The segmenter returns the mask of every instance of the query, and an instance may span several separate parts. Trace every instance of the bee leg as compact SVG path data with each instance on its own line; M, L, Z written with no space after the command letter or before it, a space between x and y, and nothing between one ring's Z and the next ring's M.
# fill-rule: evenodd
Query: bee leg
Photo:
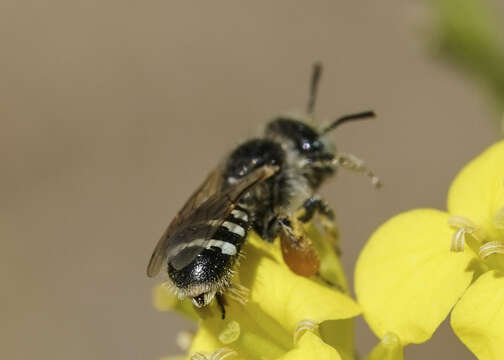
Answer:
M337 226L334 221L335 219L335 214L326 201L315 195L305 201L297 217L301 222L306 223L313 219L316 214L320 214L320 222L325 232L329 237L336 253L341 256L341 251L339 245L339 231Z
M305 201L302 208L304 212L298 215L298 220L304 223L308 222L313 218L316 213L318 213L330 220L334 220L335 216L333 211L327 203L327 202L315 195Z
M226 315L225 305L227 304L225 299L223 295L220 293L216 293L215 297L218 305L221 311L221 316L222 320L224 320Z
M285 262L293 272L299 275L309 277L318 273L320 263L318 255L312 244L311 240L306 236L301 222L296 218L283 218L278 220L280 227L279 232L282 254Z
M345 153L338 153L333 161L333 165L352 171L365 174L367 176L371 179L372 183L376 188L381 188L382 184L379 178L375 175L373 171L368 168L365 164L363 160L360 159L354 155Z
M280 218L273 214L270 218L266 218L264 222L265 224L259 233L262 239L268 242L273 242L278 235L281 226L280 225Z

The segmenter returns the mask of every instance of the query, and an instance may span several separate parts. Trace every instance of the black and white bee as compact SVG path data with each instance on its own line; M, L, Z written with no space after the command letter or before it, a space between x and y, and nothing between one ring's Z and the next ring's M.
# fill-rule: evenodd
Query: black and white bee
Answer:
M279 236L285 261L294 272L300 275L309 276L316 274L319 266L318 256L303 232L302 224L311 220L316 213L330 220L334 217L332 210L316 193L323 182L334 174L337 168L341 167L366 173L376 186L380 183L373 173L364 166L363 162L351 155L338 152L326 135L343 123L353 120L374 117L374 112L367 111L341 117L325 127L317 128L307 123L312 117L322 65L316 63L313 70L306 120L290 117L278 117L267 124L263 136L244 142L228 155L193 194L168 227L155 248L147 268L148 277L156 276L162 268L168 273L171 284L180 297L190 297L196 307L207 306L215 296L224 316L225 312L222 295L231 285L233 270L248 233L253 228L265 241L272 241Z

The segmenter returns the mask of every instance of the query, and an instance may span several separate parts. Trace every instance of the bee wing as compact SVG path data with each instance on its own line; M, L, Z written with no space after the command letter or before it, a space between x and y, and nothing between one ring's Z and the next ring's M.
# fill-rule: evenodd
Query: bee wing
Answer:
M211 173L200 187L189 199L182 209L170 224L156 246L150 260L147 270L147 276L152 277L158 274L164 261L171 261L173 266L177 269L181 269L190 263L205 247L211 238L242 197L244 193L273 175L277 172L278 166L263 166L229 186L224 188L223 186L222 168L219 167ZM188 246L193 240L197 246Z
M177 214L163 234L156 246L150 259L147 269L147 276L152 277L158 274L167 254L168 249L170 246L170 239L178 229L185 228L188 223L193 220L193 213L213 195L218 194L222 186L223 181L222 170L223 165L222 164L211 172L200 186L189 198L182 208Z
M200 186L191 196L172 222L170 226L179 224L189 219L191 214L195 211L212 196L217 195L221 191L224 179L222 174L223 172L223 164L221 164L211 172Z

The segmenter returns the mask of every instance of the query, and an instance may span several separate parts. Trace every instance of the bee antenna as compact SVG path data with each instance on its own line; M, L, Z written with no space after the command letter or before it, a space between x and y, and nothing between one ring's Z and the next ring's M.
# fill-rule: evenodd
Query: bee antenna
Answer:
M356 113L343 116L337 119L325 128L322 131L322 135L327 133L333 130L337 127L344 123L351 121L358 120L362 120L376 117L376 115L374 111L366 111L364 112Z
M313 114L314 109L315 105L318 87L322 71L322 63L318 61L313 64L313 68L310 86L309 98L307 108L307 112L309 115Z

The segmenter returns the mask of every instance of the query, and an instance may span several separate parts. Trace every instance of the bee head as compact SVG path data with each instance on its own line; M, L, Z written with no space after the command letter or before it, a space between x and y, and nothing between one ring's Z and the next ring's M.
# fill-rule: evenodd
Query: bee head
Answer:
M348 115L339 118L320 130L313 127L305 121L296 119L295 117L279 117L270 122L266 127L265 133L266 137L283 143L287 143L288 148L293 149L298 155L299 160L298 165L314 190L321 185L323 181L335 172L337 167L341 165L337 160L338 155L335 147L326 135L343 123L350 121L368 118L375 116L374 112L370 111L360 113Z
M370 118L375 116L374 111L367 111L363 112L342 116L323 128L316 129L304 121L295 117L288 116L276 118L267 125L266 132L266 137L276 137L282 139L286 139L292 143L297 151L308 161L330 160L335 151L335 149L324 135L330 132L342 124L350 121ZM313 67L309 91L309 96L307 108L307 119L313 119L318 87L320 81L322 70L322 64L319 62L314 62Z
M316 129L305 122L291 117L280 117L275 119L268 124L265 131L267 137L281 138L286 139L292 143L294 147L301 155L309 160L315 161L320 160L329 160L335 151L334 147L325 136L325 135L338 127L342 124L351 121L371 118L376 116L373 111L367 111L363 112L342 116L320 130Z
M301 121L288 117L279 117L270 122L267 126L265 132L267 137L280 138L290 141L296 151L303 155L308 156L311 154L319 154L330 151L329 146L325 140L321 136L318 131L309 125Z

